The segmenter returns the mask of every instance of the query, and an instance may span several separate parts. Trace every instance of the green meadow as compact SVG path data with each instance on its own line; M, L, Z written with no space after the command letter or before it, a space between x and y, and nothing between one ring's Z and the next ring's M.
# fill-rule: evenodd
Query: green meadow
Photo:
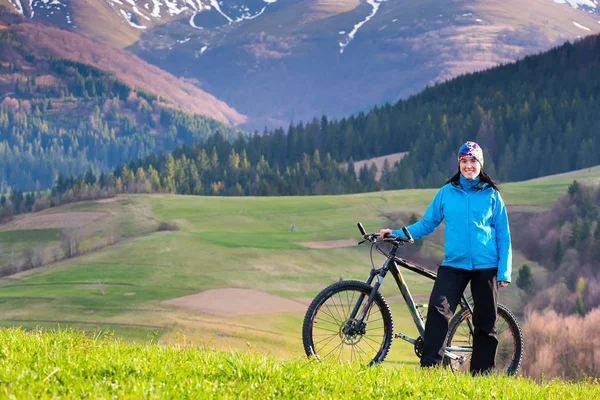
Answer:
M153 342L129 343L104 336L99 331L88 334L70 330L25 332L21 329L0 329L0 341L3 345L0 354L0 398L26 399L85 398L212 399L246 398L325 399L356 398L365 399L399 398L422 399L553 399L557 398L584 399L597 399L600 392L597 378L575 383L561 381L537 382L524 378L492 375L475 377L439 368L422 370L415 366L401 365L390 368L384 364L373 367L329 362L317 362L299 358L282 359L263 355L253 350L235 351L220 351L205 347L183 346L177 343L166 346L157 345Z
M436 190L406 190L339 196L273 197L211 197L160 195L129 195L106 201L86 202L45 210L42 214L103 213L103 217L83 226L86 235L101 239L118 228L122 238L113 245L0 280L0 327L21 326L26 329L68 327L92 331L102 328L128 340L206 346L222 349L246 349L282 357L303 357L300 332L304 311L313 297L324 287L340 279L365 280L371 267L368 247L310 248L302 243L346 239L360 240L356 222L361 221L367 230L375 231L394 220L401 226L413 212L422 214ZM537 212L547 209L565 192L574 179L594 185L600 178L600 167L554 177L501 185L501 191L510 211ZM253 312L251 301L243 313L227 308L227 299L204 300L200 310L177 307L165 301L210 290L227 288L254 289L274 296L272 312ZM0 233L0 245L5 256L9 248L50 245L60 242L67 229L35 229L27 224L25 215L22 225L28 229L3 227ZM394 312L395 330L414 335L415 330L393 280L387 278L382 290ZM417 301L426 302L432 282L408 271L404 274ZM392 347L387 363L416 362L411 345L398 340ZM520 290L513 284L501 292L501 301L518 313ZM425 241L425 250L441 260L442 250L439 233ZM545 272L516 251L514 266L515 272L525 262L532 264L536 275ZM294 301L303 307L291 311L279 309L277 299ZM180 230L156 231L160 221L176 224ZM374 260L380 264L384 258L376 253Z

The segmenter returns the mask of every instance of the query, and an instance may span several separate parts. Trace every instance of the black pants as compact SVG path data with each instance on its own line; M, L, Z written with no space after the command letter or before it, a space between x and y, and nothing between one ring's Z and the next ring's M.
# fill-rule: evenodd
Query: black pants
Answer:
M497 268L466 270L441 265L430 298L426 321L423 354L421 361L421 366L432 366L440 364L443 357L450 320L455 311L466 286L470 281L474 304L472 321L474 325L473 350L470 366L471 372L475 374L489 372L494 368L496 351L498 342L496 336L497 302L498 290L496 277L497 273Z

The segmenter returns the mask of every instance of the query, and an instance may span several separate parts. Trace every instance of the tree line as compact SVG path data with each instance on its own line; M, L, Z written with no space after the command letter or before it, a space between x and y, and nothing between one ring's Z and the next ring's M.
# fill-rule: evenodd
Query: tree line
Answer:
M1 169L4 186L30 190L50 188L59 174L74 176L91 168L97 174L108 173L123 163L172 150L183 145L199 144L211 152L207 139L218 131L230 141L238 155L244 150L249 163L256 166L262 159L283 176L318 150L324 162L326 156L339 163L404 151L409 154L396 165L389 165L380 187L390 189L440 186L456 167L456 150L464 140L475 140L483 146L485 157L485 168L490 175L502 181L515 181L587 167L597 163L595 155L600 153L599 128L595 122L596 111L600 105L600 77L592 72L600 68L600 40L597 35L572 43L567 43L548 52L485 71L467 75L433 86L408 99L376 107L367 112L340 119L330 119L326 116L307 122L292 123L289 127L245 135L208 119L176 111L158 104L156 96L115 83L111 76L87 66L66 61L33 60L38 69L45 61L54 76L64 77L66 83L58 88L42 84L46 78L40 76L19 82L19 96L7 98L0 105L0 151L3 155ZM313 180L308 179L303 189L278 190L277 194L318 193L321 189L311 187ZM331 192L361 191L361 187L349 183L349 187ZM68 108L70 99L87 99L74 107ZM275 187L278 177L267 178ZM334 180L326 185L338 185ZM244 188L244 193L256 193Z
M38 57L23 53L18 41L10 31L0 32L0 45L7 49L0 57L0 76L5 78L0 99L0 193L12 190L35 191L51 188L59 174L70 176L89 169L106 172L129 160L141 158L159 150L170 151L183 144L196 143L218 131L229 139L241 134L239 130L208 118L184 112L160 96L140 88L133 88L119 80L112 74L89 65L52 57Z
M530 259L544 266L548 272L547 278L534 280L531 268L525 264L518 272L517 284L527 292L527 305L533 309L542 310L549 307L562 314L577 313L584 316L589 310L600 306L600 187L587 187L575 181L569 186L568 193L561 197L548 212L534 214L528 218L517 216L520 220L513 230L514 243L519 243L519 248Z

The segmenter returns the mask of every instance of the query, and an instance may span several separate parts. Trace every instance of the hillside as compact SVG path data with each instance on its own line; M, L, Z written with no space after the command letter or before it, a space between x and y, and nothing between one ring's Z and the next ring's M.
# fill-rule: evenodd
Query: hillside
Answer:
M186 111L203 115L227 123L236 125L245 121L245 117L218 99L195 86L180 79L144 61L128 52L117 49L112 46L79 34L47 25L34 23L7 13L5 7L0 7L0 23L2 30L7 32L15 38L19 43L22 53L33 55L38 58L51 57L63 58L76 62L88 64L113 74L120 80L133 87L140 87L147 91L154 93L172 102Z
M284 398L288 399L359 398L364 399L429 397L434 398L464 397L469 398L512 398L545 399L558 396L575 399L595 398L598 394L598 383L568 383L556 381L537 383L528 379L493 376L473 378L465 374L456 374L435 369L428 371L406 366L393 368L375 367L366 369L357 365L344 365L291 360L286 361L257 354L250 349L246 352L218 352L206 347L196 348L181 346L159 346L152 344L132 344L71 331L63 332L31 332L1 329L0 343L4 349L4 355L0 360L0 368L7 373L2 376L8 383L0 389L1 396L28 399L99 397L136 398ZM360 384L355 380L360 376Z
M144 167L146 175L150 164L161 173L165 172L166 156L142 159L154 149L170 150L180 145L174 155L184 168L179 174L177 187L168 191L184 194L193 193L200 179L199 171L212 167L214 174L204 179L196 192L202 194L329 194L416 187L437 187L447 179L446 169L455 165L456 147L466 140L475 140L486 150L485 170L501 181L523 180L593 166L600 145L594 123L599 100L595 94L600 90L600 80L592 72L600 67L600 36L591 36L573 43L567 43L543 53L481 72L464 75L427 89L411 98L338 120L324 116L306 123L291 124L286 131L280 129L229 142L235 129L219 127L196 116L192 117L153 109L151 118L137 99L133 103L137 113L135 124L123 114L109 116L118 122L119 130L136 135L143 143L132 144L127 139L117 136L125 144L108 165L96 152L107 152L106 143L87 143L87 152L102 159L102 164L77 159L77 167L63 168L64 174L81 176L89 167L106 172L109 167L139 158L130 168ZM27 140L18 140L19 154L8 165L26 162L26 166L17 168L21 189L42 188L55 178L59 169L45 165L34 170L46 173L44 180L30 177L32 160L22 156L21 143L30 143L33 137L46 129L46 125L32 130L31 121L39 123L38 119L8 117L4 120L27 132ZM333 164L382 156L401 152L410 153L383 175L378 183L375 178L378 172L368 168L341 176ZM181 148L211 134L216 128L222 131L225 141L214 140L212 144L202 143L193 148ZM72 133L71 138L91 130L95 136L104 128L77 120L78 133ZM14 56L7 52L6 70L8 81L17 83L11 68L15 69ZM103 113L110 99L115 104L114 92L110 98L95 99ZM15 51L31 69L34 59L30 53L21 54ZM101 134L103 142L114 140L109 132ZM215 159L200 161L202 150ZM90 121L96 120L91 106L86 114ZM144 132L159 132L158 143L153 143L155 137ZM42 121L51 114L39 109ZM248 161L238 170L244 152ZM13 33L7 32L7 37L20 43ZM154 126L158 118L163 129ZM108 121L107 129L116 124Z
M198 13L193 20L198 29L189 25L187 17L143 30L139 40L128 49L146 60L178 76L198 80L198 85L252 118L245 126L255 128L287 126L290 121L306 120L322 115L337 118L368 109L374 105L405 98L431 85L466 73L485 69L545 50L565 41L600 32L597 16L550 0L482 0L466 2L462 0L383 2L357 1L289 1L270 4L255 18L232 23L214 10ZM235 21L235 10L231 4L221 12ZM249 2L248 6L253 14L258 14L263 6Z
M12 10L30 20L53 24L128 49L167 71L193 82L251 118L244 127L261 130L266 126L276 127L322 115L338 118L416 93L427 86L462 74L487 68L545 50L554 45L600 31L597 5L590 0L485 0L401 1L340 0L232 1L190 0L116 1L111 0L56 2L12 0L0 0Z
M220 348L245 349L248 342L257 351L291 357L302 356L299 330L308 302L325 286L341 278L365 280L370 268L368 248L354 245L359 237L355 224L359 218L368 230L406 223L412 213L422 214L435 189L395 191L343 196L283 197L216 197L153 195L124 196L106 200L76 203L16 217L11 223L0 226L1 270L5 272L11 263L62 260L68 248L73 252L73 258L58 262L48 267L24 271L0 280L0 326L20 325L27 328L69 326L85 329L111 328L120 336L141 341L151 336L163 343L173 343L185 336L187 343L209 343ZM590 171L580 171L579 175L545 181L503 184L501 191L515 222L530 213L549 209L575 179L585 183L599 180L600 167ZM382 291L391 304L397 326L410 327L411 320L392 280L386 280ZM426 267L435 268L442 255L440 231L425 241L419 258ZM405 278L418 302L425 302L432 283L406 271ZM412 346L399 342L392 345L389 362L415 362ZM520 288L512 284L500 293L500 301L519 313ZM525 263L534 267L534 275L541 278L544 271L515 248L514 273ZM160 224L168 222L176 229L156 231ZM376 255L375 262L383 261Z
M60 173L67 176L83 171L93 170L99 173L127 161L163 151L170 151L179 145L196 143L217 132L229 138L240 133L236 128L210 118L189 112L166 93L160 91L169 81L161 81L160 73L154 74L150 65L148 70L157 82L156 87L148 80L127 79L143 72L136 67L144 67L143 63L133 68L135 58L122 51L119 57L113 50L105 52L87 39L79 39L75 33L59 32L70 45L62 46L58 28L39 26L19 21L12 22L13 17L5 15L0 36L0 146L3 156L0 162L0 180L2 193L15 186L22 190L43 190L52 186ZM107 65L107 70L72 60L86 59L92 55L103 62L89 61L97 65ZM199 91L184 92L185 87L175 88L191 98ZM201 105L201 97L190 102L192 110ZM129 71L115 72L114 65ZM223 114L215 114L221 119L227 120ZM204 115L213 114L208 107Z
M282 129L252 135L247 141L225 142L216 137L196 146L176 149L167 163L167 156L151 157L129 165L130 170L141 168L147 177L151 165L161 178L160 191L182 194L229 195L293 195L353 193L404 188L428 188L441 186L457 167L456 152L460 144L473 139L483 147L485 156L484 168L493 178L504 182L519 181L591 167L597 164L600 145L595 119L600 100L597 95L600 90L600 81L594 71L600 68L600 36L596 35L557 47L547 52L484 71L459 77L427 89L409 99L339 120L324 117L305 123L291 124L286 132ZM408 154L395 163L381 164L363 163L361 168L343 168L352 160L366 160L401 153ZM122 174L117 168L113 173L116 178ZM182 171L177 179L173 174L174 170ZM102 186L115 190L115 184Z

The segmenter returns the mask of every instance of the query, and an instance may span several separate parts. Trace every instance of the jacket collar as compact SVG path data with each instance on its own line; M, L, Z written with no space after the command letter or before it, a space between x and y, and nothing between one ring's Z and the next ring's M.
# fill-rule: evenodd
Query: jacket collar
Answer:
M485 182L481 181L479 176L471 180L467 180L461 173L459 176L459 181L455 181L451 182L452 186L460 190L466 191L465 187L479 191L484 189L490 185Z

